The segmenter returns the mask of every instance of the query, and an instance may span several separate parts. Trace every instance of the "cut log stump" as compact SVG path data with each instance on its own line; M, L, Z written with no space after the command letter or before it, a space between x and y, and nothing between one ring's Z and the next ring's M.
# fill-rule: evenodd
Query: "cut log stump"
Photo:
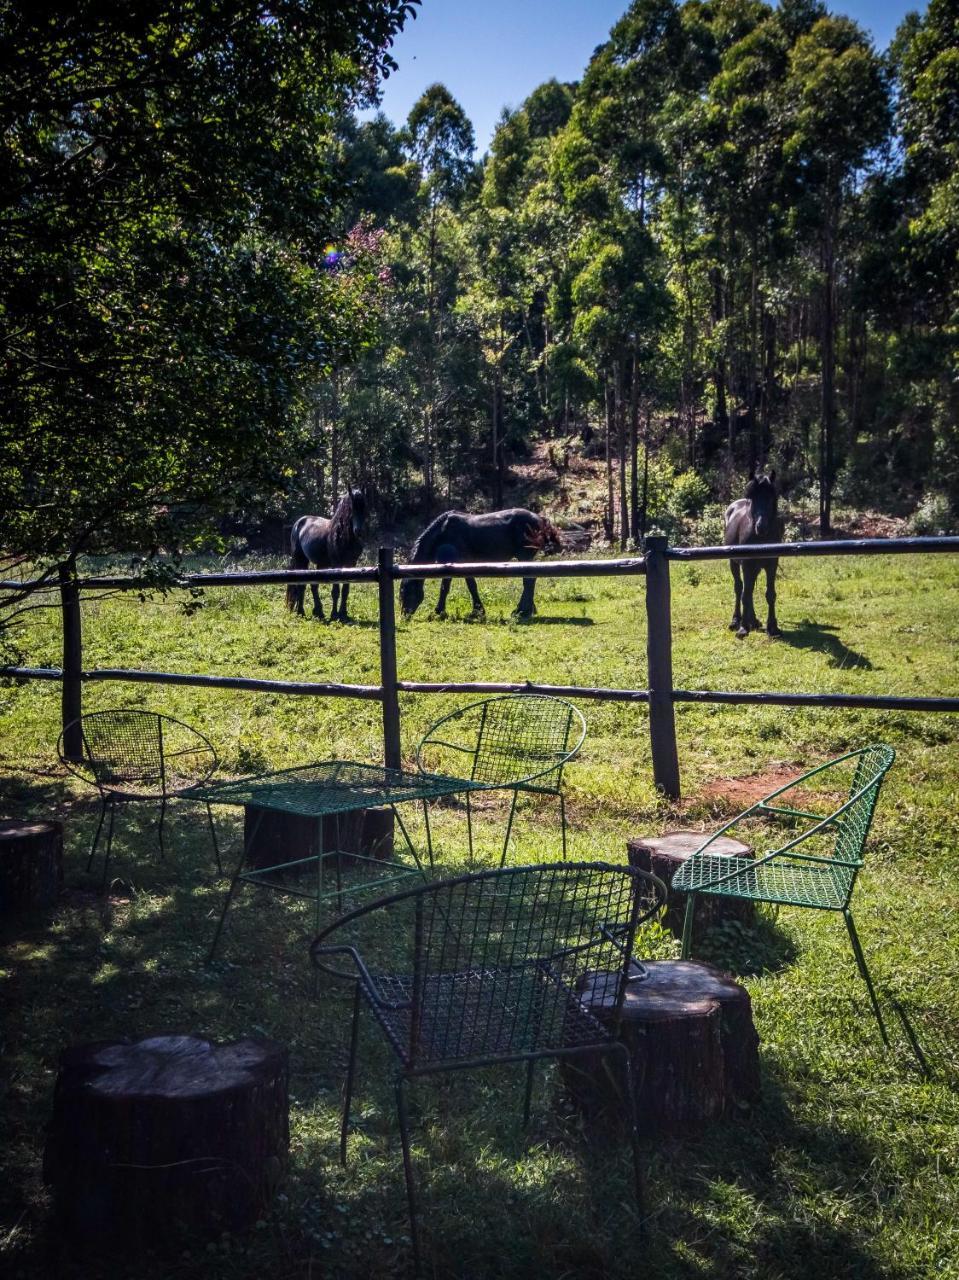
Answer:
M14 915L49 907L55 904L63 884L63 827L59 821L41 821L37 822L2 820L0 824L0 913Z
M44 1179L53 1191L58 1238L66 1250L86 1255L143 1247L161 1251L242 1229L265 1215L288 1159L288 1051L271 1040L249 1038L221 1045L187 1034L71 1046L62 1056L44 1157Z
M284 863L314 857L317 851L317 822L315 818L247 805L245 809L244 836L245 866L252 868L269 868ZM373 808L354 812L326 818L323 825L323 851L329 853L339 850L343 856L339 859L342 866L350 865L351 855L361 855L368 858L387 859L392 858L394 842L394 816L391 808Z
M663 922L677 937L681 937L685 914L686 894L670 888L676 870L708 839L708 833L689 831L674 831L659 837L632 837L626 841L629 864L658 876L669 888ZM755 904L751 901L706 894L697 897L693 942L695 946L715 925L733 920L750 927L755 921ZM710 846L709 852L721 856L752 857L753 851L749 846L729 837L719 837Z
M678 1134L698 1132L720 1117L743 1114L759 1099L760 1087L758 1036L753 1025L750 996L744 987L712 966L692 961L645 961L648 978L630 983L624 1005L621 1038L631 1052L638 1124L642 1134ZM564 1074L572 1095L589 1118L622 1119L624 1113L619 1080L608 1070L609 1057L582 1057L564 1064ZM586 979L583 1002L602 1021L608 1021L615 987L608 974L592 974Z

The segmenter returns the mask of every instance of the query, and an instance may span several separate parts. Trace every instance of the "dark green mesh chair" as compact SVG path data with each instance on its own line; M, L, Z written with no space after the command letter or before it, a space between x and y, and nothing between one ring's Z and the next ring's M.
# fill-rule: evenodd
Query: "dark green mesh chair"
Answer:
M563 699L545 695L521 694L490 698L458 709L433 725L421 741L416 752L416 765L421 771L468 778L490 790L512 790L512 799L499 865L505 864L519 793L554 795L559 799L563 860L567 855L565 805L562 786L564 766L579 752L586 735L586 722L580 710ZM469 854L473 855L472 815L469 792L466 796Z
M410 1081L427 1075L511 1063L527 1064L524 1116L528 1118L535 1063L543 1059L606 1055L618 1061L623 1073L624 1127L631 1143L637 1200L643 1202L630 1053L617 1034L628 984L645 979L646 969L632 957L637 928L662 908L667 889L659 879L631 867L571 862L490 870L427 884L370 903L333 921L312 943L311 958L318 971L355 984L350 1056L345 1088L340 1144L341 1162L346 1161L361 1006L368 1006L396 1058L395 1088L416 1271L420 1271L416 1197L411 1159L405 1090ZM604 1018L600 1022L579 999L588 976L605 975Z
M701 894L748 899L760 902L840 912L845 921L859 970L867 988L884 1043L889 1043L878 1000L854 924L850 903L882 782L896 755L891 747L872 744L827 763L769 794L714 833L675 873L671 887L688 894L683 936L683 958L689 958L696 899ZM815 824L772 850L754 858L710 854L709 846L733 827L755 817ZM826 814L770 803L815 780L828 783L845 768L853 770L847 797L839 807Z

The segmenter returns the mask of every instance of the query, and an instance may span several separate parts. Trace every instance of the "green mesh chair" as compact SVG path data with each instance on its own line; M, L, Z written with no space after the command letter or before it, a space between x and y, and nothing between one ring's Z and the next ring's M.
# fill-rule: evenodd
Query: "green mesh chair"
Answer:
M564 765L579 752L586 735L586 722L581 712L566 700L544 695L520 694L490 698L459 709L434 724L421 741L416 752L416 765L421 771L468 778L490 790L512 790L512 799L500 862L504 866L518 799L520 792L557 796L560 804L562 857L567 857L565 803L562 787ZM469 792L466 797L469 855L473 856L472 817Z
M637 1205L642 1214L643 1193L630 1051L618 1034L628 986L646 979L647 971L634 954L638 928L661 910L667 890L659 879L629 866L569 862L535 866L499 868L426 884L375 901L337 918L312 942L311 959L319 972L354 985L353 1016L340 1136L340 1161L346 1164L362 1007L368 1007L395 1057L394 1090L401 1140L416 1275L421 1274L417 1203L406 1101L407 1086L424 1077L509 1063L526 1065L524 1117L528 1121L535 1066L544 1059L605 1061L621 1073L623 1109L621 1133L630 1143ZM588 980L602 974L604 1017L600 1022L579 996Z
M715 832L675 873L671 887L688 894L683 935L683 958L689 958L697 895L708 894L843 913L860 974L866 985L884 1043L890 1043L849 905L863 857L864 847L883 780L895 757L893 749L884 745L870 745L828 762L766 796ZM814 825L758 858L711 855L708 846L735 826L752 817L814 822ZM836 810L826 814L770 803L814 779L827 781L851 762L855 763L847 798ZM809 841L819 841L810 849Z

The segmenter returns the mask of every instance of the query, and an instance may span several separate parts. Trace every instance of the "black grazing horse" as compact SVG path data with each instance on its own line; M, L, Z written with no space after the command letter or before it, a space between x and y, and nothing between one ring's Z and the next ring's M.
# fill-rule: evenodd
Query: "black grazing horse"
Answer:
M356 564L363 550L362 539L366 513L364 496L359 489L351 489L339 502L331 518L308 515L300 516L291 529L291 569L305 569L312 565L317 568L351 567ZM349 583L340 584L333 582L331 620L348 621L347 610ZM290 585L286 589L286 607L304 617L305 585ZM314 603L314 616L322 619L324 615L316 582L310 584Z
M550 521L526 509L514 508L477 515L456 511L447 511L435 519L420 535L412 548L410 563L469 563L531 560L540 551L560 551L563 546L560 533ZM424 599L424 582L418 579L403 579L400 588L400 598L404 616L411 616ZM534 596L535 578L524 578L522 595L515 611L518 616L529 617L535 612ZM468 577L464 580L472 598L474 614L481 615L484 611L474 578ZM445 617L445 606L452 579L443 578L436 608L436 616Z
M775 470L767 476L751 475L744 498L735 501L726 509L724 543L728 546L781 542L781 527L777 507L778 496L775 484ZM766 572L767 632L772 637L780 634L775 612L775 579L778 566L778 558L758 560L729 561L735 587L735 607L730 627L742 639L752 630L762 630L754 609L753 595L756 581L763 568Z

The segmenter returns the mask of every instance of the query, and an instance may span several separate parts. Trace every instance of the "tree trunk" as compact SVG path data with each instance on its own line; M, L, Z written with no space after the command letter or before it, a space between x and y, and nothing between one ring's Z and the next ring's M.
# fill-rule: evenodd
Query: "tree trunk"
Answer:
M634 350L632 360L632 371L630 395L630 463L631 535L634 545L638 547L640 543L638 454L638 425L639 407L637 358Z
M614 366L615 392L615 405L619 470L620 536L620 548L626 550L629 534L629 513L627 491L626 458L626 438L624 380L624 367L620 360Z
M826 538L831 532L832 489L834 478L835 418L835 274L834 213L831 207L827 212L823 246L824 291L823 300L822 365L820 452L820 536Z
M612 543L614 536L614 490L612 460L612 437L614 412L612 391L607 377L604 381L605 419L605 458L607 493L606 508L604 525L607 541Z

